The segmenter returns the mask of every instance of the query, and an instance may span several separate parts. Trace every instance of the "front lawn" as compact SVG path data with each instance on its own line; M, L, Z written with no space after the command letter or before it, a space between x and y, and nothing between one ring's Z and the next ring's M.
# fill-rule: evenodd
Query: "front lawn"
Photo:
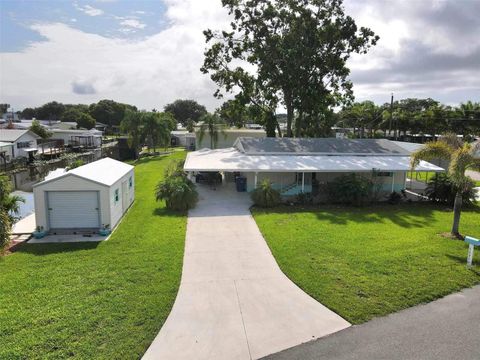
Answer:
M452 212L442 207L426 204L407 204L397 206L385 205L368 208L322 207L317 208L281 207L271 210L252 209L255 219L281 268L287 276L313 297L351 322L356 324L421 303L430 301L466 287L470 287L480 282L480 251L476 251L474 261L478 264L469 271L466 267L467 245L463 242L442 237L440 233L449 232L452 220ZM461 228L462 233L480 237L480 207L462 211Z
M53 359L66 358L89 359L138 359L148 347L168 315L175 299L180 280L186 227L186 215L167 211L162 203L155 203L154 187L163 174L164 169L171 159L180 159L185 156L185 152L177 152L171 155L145 159L139 162L135 169L136 179L136 201L122 222L109 240L103 243L23 245L17 252L0 259L0 359Z

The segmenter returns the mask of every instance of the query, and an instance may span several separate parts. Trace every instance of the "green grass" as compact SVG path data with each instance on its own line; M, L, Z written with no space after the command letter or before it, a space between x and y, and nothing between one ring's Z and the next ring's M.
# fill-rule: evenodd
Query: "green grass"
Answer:
M155 203L154 189L170 159L180 159L186 155L182 152L177 152L172 155L146 159L139 162L135 169L136 177L136 200L132 208L109 240L103 243L23 245L17 252L0 259L0 359L139 359L156 335L169 313L174 301L180 281L186 225L186 214L173 213L166 210L163 203Z
M398 206L385 205L367 208L326 207L316 208L281 207L271 210L252 209L255 219L281 268L287 276L313 297L351 322L356 324L421 303L427 302L480 282L480 250L476 251L474 261L478 264L469 271L466 267L467 245L461 241L449 239L439 235L450 230L453 215L450 210L427 204L406 204ZM461 228L463 233L480 237L480 207L475 207L462 211Z
M428 182L435 174L435 172L408 172L407 175L410 179L411 176L411 179L416 180L422 182ZM480 187L480 181L476 181L472 179L477 187Z

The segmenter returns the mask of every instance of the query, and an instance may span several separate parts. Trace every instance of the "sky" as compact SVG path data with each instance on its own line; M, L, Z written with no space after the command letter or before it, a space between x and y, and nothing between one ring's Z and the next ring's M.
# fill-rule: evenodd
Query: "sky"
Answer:
M110 99L135 105L141 109L159 109L178 98L197 100L211 111L220 105L220 101L212 97L216 87L209 77L200 72L205 48L203 29L225 29L230 19L218 0L104 0L74 1L52 0L0 0L0 103L9 103L16 110L56 100L65 103L92 103L102 99ZM349 62L356 100L372 100L379 104L389 102L391 93L398 99L413 97L430 97L452 106L470 100L480 102L480 0L345 0L346 12L356 20L357 25L369 27L381 37L377 46L366 55L354 55Z

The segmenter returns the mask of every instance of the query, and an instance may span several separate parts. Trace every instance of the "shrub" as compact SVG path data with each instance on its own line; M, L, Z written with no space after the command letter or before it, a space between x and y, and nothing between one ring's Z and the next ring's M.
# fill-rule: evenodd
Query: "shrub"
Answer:
M426 190L425 189L425 194L431 201L453 205L457 189L452 183L447 173L438 173L429 180ZM470 204L475 202L475 189L474 191L475 183L470 179L468 185L467 183L466 191L463 192L462 196L464 204Z
M394 205L399 204L402 199L402 195L399 193L395 191L394 191L388 195L387 203Z
M10 242L10 238L11 226L10 218L6 212L6 211L0 208L0 255L4 250L9 243Z
M183 169L183 162L175 161L170 164L170 166L166 169L164 179L158 183L155 194L157 201L164 200L168 209L180 211L185 211L194 208L198 201L198 193L193 182L188 179Z
M359 206L369 199L372 189L372 182L365 177L353 173L340 176L333 181L327 184L327 191L330 202L342 204L353 205Z
M296 197L296 203L303 205L311 204L313 201L313 199L312 194L308 193L300 192Z
M67 171L69 171L79 167L85 165L85 161L81 159L73 159L66 168Z
M281 201L281 197L279 192L272 187L272 183L268 179L264 179L256 189L252 192L251 197L255 205L262 207L272 207L278 205Z

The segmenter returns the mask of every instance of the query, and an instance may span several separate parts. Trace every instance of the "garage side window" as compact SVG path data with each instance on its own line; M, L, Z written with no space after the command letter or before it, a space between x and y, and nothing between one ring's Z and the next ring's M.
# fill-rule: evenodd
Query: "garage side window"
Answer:
M131 176L129 179L129 188L132 188L133 186L133 180Z
M116 204L119 200L119 189L116 189L114 193L114 201Z

